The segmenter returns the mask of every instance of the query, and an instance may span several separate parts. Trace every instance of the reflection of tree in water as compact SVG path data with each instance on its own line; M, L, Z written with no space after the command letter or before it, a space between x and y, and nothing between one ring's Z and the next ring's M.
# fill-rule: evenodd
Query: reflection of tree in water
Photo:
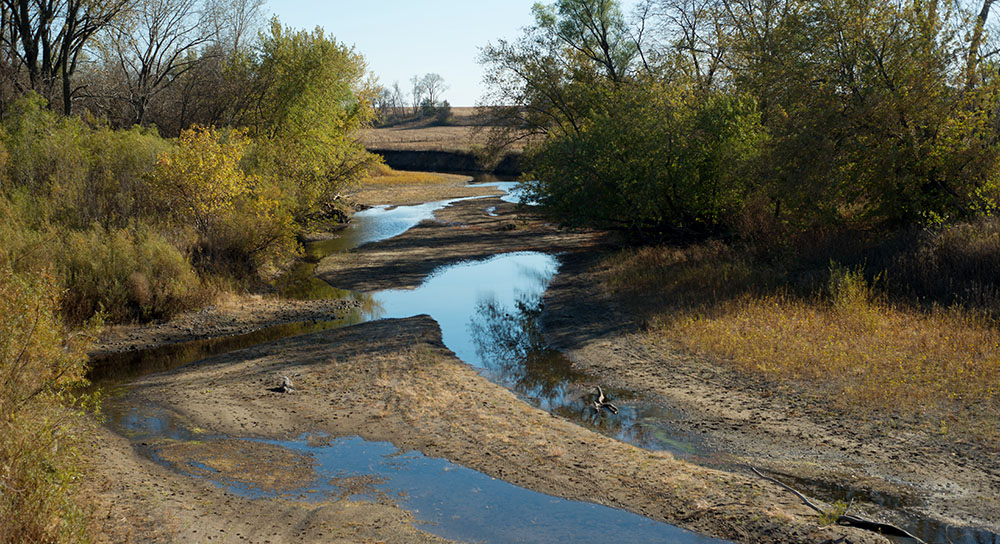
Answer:
M502 306L494 299L484 299L479 302L469 327L479 357L487 370L494 374L497 380L507 385L523 396L553 406L561 404L567 395L568 385L588 379L586 375L574 370L569 362L557 352L546 347L538 322L542 311L540 295L519 297L512 310Z
M591 404L596 396L593 390L596 379L574 368L571 362L558 351L548 348L540 331L539 320L542 312L541 295L521 296L514 304L514 308L507 308L492 298L479 301L469 326L470 333L483 366L493 375L493 379L543 408L569 420L581 422L603 433L640 446L676 450L671 431L662 423L670 418L662 409L640 403L619 404L620 411L617 416L596 412ZM634 394L616 390L608 395L618 401L634 399Z

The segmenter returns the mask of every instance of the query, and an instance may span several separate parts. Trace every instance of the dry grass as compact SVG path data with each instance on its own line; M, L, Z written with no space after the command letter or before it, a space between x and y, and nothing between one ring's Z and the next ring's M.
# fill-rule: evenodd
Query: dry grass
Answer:
M390 187L413 185L428 185L446 183L465 183L470 177L459 175L436 173L395 170L385 165L379 165L371 174L362 180L362 188L366 189Z
M959 307L921 309L915 305L890 303L881 292L876 291L860 270L852 271L834 266L825 271L826 284L815 282L821 271L787 272L788 266L760 264L719 243L687 248L645 248L609 260L605 270L606 286L651 326L646 330L651 342L663 342L725 362L744 372L760 375L777 382L788 381L804 385L835 406L854 413L912 418L939 431L953 431L981 440L995 439L1000 418L1000 332L994 322Z
M368 129L361 131L360 138L363 144L370 149L438 151L467 153L472 152L477 145L485 145L486 141L485 134L476 132L475 127L463 126L429 126L427 127L393 127Z
M487 146L489 137L489 125L477 113L476 108L452 108L452 121L447 125L437 125L430 119L421 119L402 122L394 125L362 130L359 134L361 142L369 149L429 151L468 153ZM513 143L509 151L523 151L528 140Z

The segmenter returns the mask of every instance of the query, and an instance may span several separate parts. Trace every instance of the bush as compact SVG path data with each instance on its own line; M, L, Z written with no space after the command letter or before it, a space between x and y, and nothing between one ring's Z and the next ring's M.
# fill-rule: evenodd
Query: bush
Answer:
M648 234L680 229L718 228L738 211L746 197L751 180L745 171L755 156L763 136L753 101L719 95L695 98L678 85L652 85L625 86L606 91L598 109L579 122L581 130L550 137L529 155L532 182L526 183L530 197L545 206L567 224L619 228Z
M79 460L76 438L72 435L63 405L73 387L81 382L85 371L86 345L84 336L68 334L59 316L59 298L61 290L55 278L47 273L17 273L4 263L0 265L0 384L0 468L0 542L58 542L87 540L87 518L75 499Z
M63 313L70 322L80 323L101 312L109 319L117 322L136 320L144 321L169 318L176 313L193 307L202 300L204 292L199 279L192 266L178 250L161 236L146 229L132 230L112 230L96 227L90 230L68 233L60 253L56 258L66 290L63 300Z
M221 132L211 128L200 128L182 132L176 149L161 155L150 178L155 205L175 230L193 229L195 240L191 249L193 262L204 271L224 271L244 278L252 276L262 266L280 262L295 254L296 248L295 236L296 229L291 210L292 206L280 189L266 180L245 173L240 166L248 142L241 131Z
M154 167L156 155L171 146L153 131L136 128L117 132L97 122L93 128L80 119L60 117L46 107L45 101L36 95L29 95L15 102L0 127L0 174L7 182L8 193L16 189L29 194L36 201L38 220L50 220L76 228L86 228L96 221L106 226L122 227L149 213L145 174Z

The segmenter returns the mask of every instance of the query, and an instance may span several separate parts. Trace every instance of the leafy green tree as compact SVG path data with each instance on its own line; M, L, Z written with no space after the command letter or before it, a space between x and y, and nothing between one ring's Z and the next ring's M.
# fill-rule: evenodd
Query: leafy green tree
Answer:
M527 183L531 196L557 214L565 223L627 229L637 235L666 234L680 230L721 228L739 210L753 184L747 173L764 138L753 99L736 98L720 93L698 96L675 84L651 84L629 85L610 91L604 98L604 109L587 118L587 128L576 133L548 139L529 154L533 181Z
M357 130L370 124L374 117L374 88L366 78L366 65L363 57L352 49L330 38L319 27L312 32L296 31L283 27L275 18L268 34L262 36L259 57L253 67L258 91L246 114L245 121L257 143L252 152L252 162L260 174L277 179L295 181L285 187L297 196L297 217L303 218L334 199L341 189L357 182L365 171L378 160L353 138Z

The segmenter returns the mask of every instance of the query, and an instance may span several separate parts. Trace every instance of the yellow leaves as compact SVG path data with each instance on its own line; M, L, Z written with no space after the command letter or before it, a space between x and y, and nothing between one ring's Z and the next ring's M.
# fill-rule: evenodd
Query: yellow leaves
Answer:
M240 165L247 143L244 133L240 130L221 133L214 128L200 127L182 132L175 149L160 156L151 179L157 199L163 206L169 208L180 222L194 222L199 229L206 229L218 215L234 210L238 202L252 197L251 187L256 185L256 179L245 174Z

